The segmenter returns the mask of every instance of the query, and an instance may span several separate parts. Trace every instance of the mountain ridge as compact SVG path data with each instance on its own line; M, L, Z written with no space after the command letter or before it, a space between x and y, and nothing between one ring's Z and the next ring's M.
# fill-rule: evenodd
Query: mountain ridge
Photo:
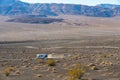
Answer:
M93 6L82 5L74 4L60 4L54 3L50 4L46 3L38 3L32 4L24 2L17 0L1 0L0 3L0 15L8 16L23 15L41 15L52 16L56 16L62 14L77 15L91 16L98 17L107 17L120 16L120 5L114 5L106 4L102 5L104 4Z

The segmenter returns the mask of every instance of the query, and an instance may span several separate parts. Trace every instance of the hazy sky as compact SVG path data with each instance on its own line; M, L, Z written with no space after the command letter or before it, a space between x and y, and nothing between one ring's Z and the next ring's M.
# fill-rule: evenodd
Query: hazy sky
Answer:
M76 4L82 4L91 5L95 5L103 3L112 4L119 4L120 6L120 0L21 0L21 1L33 3L63 3Z

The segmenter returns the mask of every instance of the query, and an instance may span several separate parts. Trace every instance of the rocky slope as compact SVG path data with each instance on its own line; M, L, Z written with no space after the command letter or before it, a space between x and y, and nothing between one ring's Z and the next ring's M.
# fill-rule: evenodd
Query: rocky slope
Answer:
M62 14L78 15L92 16L99 17L106 17L119 16L120 14L120 5L115 5L103 4L95 6L80 5L70 4L45 4L46 3L42 4L31 4L19 1L20 0L0 0L0 15L45 15L49 16L50 15L54 16Z

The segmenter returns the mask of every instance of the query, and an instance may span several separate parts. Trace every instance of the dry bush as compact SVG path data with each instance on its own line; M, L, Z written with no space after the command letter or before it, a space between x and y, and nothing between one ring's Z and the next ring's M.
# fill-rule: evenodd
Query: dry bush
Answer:
M36 74L36 77L42 77L42 74Z
M101 57L103 58L107 58L109 56L106 54L102 54Z
M52 69L52 73L57 73L56 68L53 67Z
M91 66L91 70L100 70L95 66Z
M20 71L18 70L14 73L16 74L20 74Z
M51 59L48 59L46 63L48 66L55 66L56 64L55 60Z
M9 76L10 72L14 70L14 67L8 67L4 69L3 72L5 76Z
M111 65L112 67L113 63L110 61L103 61L99 64L106 66L104 65Z
M86 67L82 67L84 66L78 64L74 65L70 70L69 68L67 75L68 73L69 80L74 80L81 79L81 78L85 72L86 71Z

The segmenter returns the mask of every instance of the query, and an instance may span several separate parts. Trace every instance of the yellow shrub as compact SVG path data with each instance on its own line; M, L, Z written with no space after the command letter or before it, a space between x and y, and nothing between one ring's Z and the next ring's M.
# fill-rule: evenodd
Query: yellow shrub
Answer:
M3 72L5 75L5 76L9 76L10 72L13 71L14 67L8 67L4 69Z
M51 59L48 59L46 63L48 66L55 66L56 64L55 60Z
M75 65L70 69L68 71L69 80L74 80L81 79L81 78L83 75L85 71L81 66L82 65L76 65L78 64Z
M102 54L101 57L103 58L107 58L109 56L105 54Z

